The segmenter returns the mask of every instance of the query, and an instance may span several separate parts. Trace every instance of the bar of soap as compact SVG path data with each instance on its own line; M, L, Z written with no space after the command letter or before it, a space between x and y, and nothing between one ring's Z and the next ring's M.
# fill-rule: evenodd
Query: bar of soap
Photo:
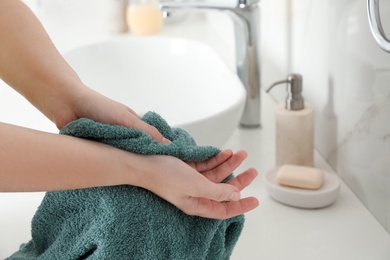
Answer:
M319 189L322 185L324 181L324 172L316 168L303 166L287 165L283 165L279 170L276 176L277 181L280 185L298 188L307 189Z

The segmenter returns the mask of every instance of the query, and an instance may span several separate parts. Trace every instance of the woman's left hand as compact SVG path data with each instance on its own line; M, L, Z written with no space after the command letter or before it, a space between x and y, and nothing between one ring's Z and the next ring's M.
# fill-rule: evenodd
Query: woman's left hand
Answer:
M158 142L163 143L170 143L170 141L163 137L157 129L141 120L139 115L130 108L120 103L108 98L89 88L85 87L86 88L77 89L78 92L72 94L72 98L70 99L72 103L63 109L61 113L53 120L58 128L60 129L66 125L66 124L79 118L86 117L102 123L116 125L120 125L141 130L145 132Z

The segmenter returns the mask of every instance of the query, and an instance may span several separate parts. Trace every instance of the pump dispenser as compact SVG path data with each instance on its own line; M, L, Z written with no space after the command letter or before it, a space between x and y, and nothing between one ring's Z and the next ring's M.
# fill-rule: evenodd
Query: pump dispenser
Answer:
M156 34L160 32L162 28L163 24L163 15L159 7L159 0L131 0L127 10L127 19L130 30L133 34L142 36Z
M275 86L283 83L287 83L287 96L285 101L276 107L276 164L277 167L287 164L314 167L314 111L313 106L309 103L304 101L302 94L302 76L299 74L289 74L286 80L276 82L267 89L267 93Z

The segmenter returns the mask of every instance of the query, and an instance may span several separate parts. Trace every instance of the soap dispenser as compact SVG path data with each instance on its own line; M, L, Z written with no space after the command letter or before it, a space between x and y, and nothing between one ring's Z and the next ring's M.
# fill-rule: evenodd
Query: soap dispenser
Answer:
M299 74L290 74L286 80L276 82L267 89L267 93L275 86L283 83L287 83L287 96L285 102L277 105L275 113L276 121L276 166L278 167L287 164L314 167L314 107L309 103L304 101L302 94L302 76Z
M142 36L155 34L161 31L163 24L163 15L159 7L159 0L130 0L129 5L127 11L127 21L131 32L136 35L142 35Z

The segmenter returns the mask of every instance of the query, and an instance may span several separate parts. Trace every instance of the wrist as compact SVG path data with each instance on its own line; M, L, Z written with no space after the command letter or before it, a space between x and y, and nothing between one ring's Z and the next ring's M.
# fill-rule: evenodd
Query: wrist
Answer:
M79 118L79 115L77 113L78 107L82 102L82 97L88 89L78 78L70 78L65 80L64 80L57 84L56 87L52 87L52 90L46 92L50 93L46 100L41 102L47 104L40 110L58 127L56 128L60 129L70 122L75 120Z
M139 187L144 188L150 190L152 183L154 178L151 176L153 172L152 167L153 163L149 155L142 155L121 150L118 149L119 155L115 156L120 166L118 173L118 180L120 184L130 185Z

